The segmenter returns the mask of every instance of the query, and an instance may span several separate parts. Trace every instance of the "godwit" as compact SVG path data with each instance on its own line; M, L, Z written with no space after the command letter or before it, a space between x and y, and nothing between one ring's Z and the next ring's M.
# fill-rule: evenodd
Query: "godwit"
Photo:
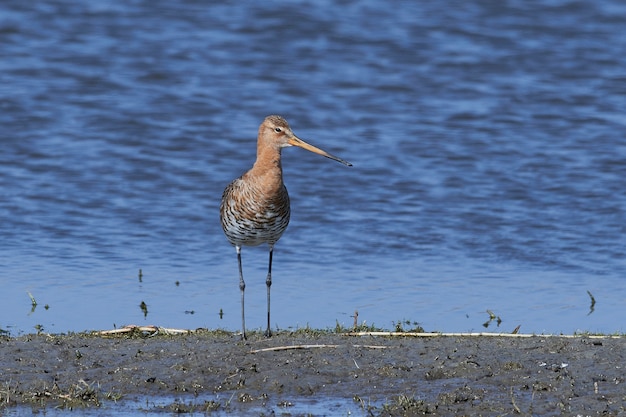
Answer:
M267 291L267 328L265 333L267 337L271 336L270 323L270 297L272 258L274 246L288 226L290 215L290 205L287 190L283 182L281 160L281 149L285 147L296 146L340 162L348 166L352 164L307 143L297 137L292 131L286 120L280 116L274 115L265 118L258 131L257 154L256 162L250 170L229 184L224 191L220 207L220 219L225 234L230 243L236 247L239 270L239 284L241 295L242 339L246 339L244 304L245 284L242 269L241 246L255 246L266 242L269 246L269 263L266 281Z

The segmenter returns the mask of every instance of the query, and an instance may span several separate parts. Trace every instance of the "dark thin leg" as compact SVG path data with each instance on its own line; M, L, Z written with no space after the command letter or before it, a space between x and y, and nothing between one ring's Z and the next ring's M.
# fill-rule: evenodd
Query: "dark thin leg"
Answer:
M242 267L241 252L241 246L236 246L239 270L239 286L241 293L241 305L242 327L242 338L243 340L247 339L246 335L245 320L244 305L244 301L245 283L243 277Z
M273 245L270 245L269 250L269 262L268 273L266 281L267 291L267 328L265 334L266 337L271 337L272 333L270 329L270 290L272 282L271 273L272 264L273 250Z

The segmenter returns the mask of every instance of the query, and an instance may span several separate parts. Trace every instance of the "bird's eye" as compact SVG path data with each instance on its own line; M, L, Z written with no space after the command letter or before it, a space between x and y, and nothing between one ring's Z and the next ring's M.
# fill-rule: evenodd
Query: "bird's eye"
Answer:
M282 129L279 127L277 127L274 129L276 133L278 133L282 132Z

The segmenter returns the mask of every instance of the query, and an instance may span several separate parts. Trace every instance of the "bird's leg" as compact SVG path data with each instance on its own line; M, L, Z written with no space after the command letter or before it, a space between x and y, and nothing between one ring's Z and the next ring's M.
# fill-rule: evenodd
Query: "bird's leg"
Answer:
M244 340L247 338L246 335L245 321L244 302L245 283L243 277L242 267L241 252L241 247L236 245L236 250L237 254L239 270L239 286L241 294L241 305L242 327L242 339Z
M274 245L270 244L269 249L269 260L268 273L266 281L267 291L267 328L265 334L266 337L271 337L272 334L270 328L270 290L272 282L271 273L272 263L273 249Z

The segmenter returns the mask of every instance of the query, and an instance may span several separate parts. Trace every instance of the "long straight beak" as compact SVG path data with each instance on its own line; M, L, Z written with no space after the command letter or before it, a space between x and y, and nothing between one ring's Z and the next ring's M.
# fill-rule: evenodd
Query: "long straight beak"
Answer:
M317 154L324 156L328 158L339 162L347 166L352 166L352 164L323 150L311 145L304 141L298 138L297 136L293 135L288 140L289 145L296 146Z

